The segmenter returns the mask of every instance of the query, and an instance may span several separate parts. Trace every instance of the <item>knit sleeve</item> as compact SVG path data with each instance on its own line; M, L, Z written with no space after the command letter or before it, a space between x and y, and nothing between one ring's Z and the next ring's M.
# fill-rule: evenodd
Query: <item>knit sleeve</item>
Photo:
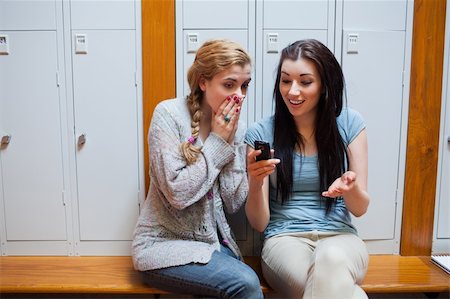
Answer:
M233 148L228 143L218 136L212 133L204 142L201 153L195 163L188 165L181 153L180 149L181 141L179 136L181 136L182 125L176 121L180 119L173 115L170 110L170 106L166 107L160 103L155 109L152 120L149 132L150 174L152 180L156 180L160 191L171 205L177 209L183 209L193 204L202 198L213 185L223 166L230 162L235 155Z
M234 213L238 211L247 198L248 192L248 182L246 168L246 146L243 140L245 130L243 123L239 124L239 128L236 134L234 145L235 158L226 165L222 170L219 176L220 188L220 194L228 213Z

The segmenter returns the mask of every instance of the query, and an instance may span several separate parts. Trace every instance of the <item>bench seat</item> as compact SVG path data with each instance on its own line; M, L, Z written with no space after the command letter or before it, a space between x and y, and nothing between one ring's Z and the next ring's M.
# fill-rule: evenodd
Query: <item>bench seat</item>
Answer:
M52 257L40 256L38 257L0 257L0 294L20 293L89 294L167 294L167 292L147 286L142 283L139 273L133 269L130 257L103 256L89 257ZM363 289L368 293L449 293L450 276L430 262L430 257L387 255L371 255L368 272L362 285ZM260 257L246 257L245 260L258 274L262 278L261 274ZM261 278L263 292L267 294L273 291Z

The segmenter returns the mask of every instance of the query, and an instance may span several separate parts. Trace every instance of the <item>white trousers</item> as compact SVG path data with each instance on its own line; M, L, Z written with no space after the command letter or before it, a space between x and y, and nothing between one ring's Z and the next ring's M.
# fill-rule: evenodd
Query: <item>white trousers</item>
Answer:
M275 236L265 240L262 252L262 268L264 277L270 286L281 295L291 298L318 299L350 299L369 298L359 285L362 281L367 271L369 257L366 246L360 238L353 234L313 232L305 233L292 233Z

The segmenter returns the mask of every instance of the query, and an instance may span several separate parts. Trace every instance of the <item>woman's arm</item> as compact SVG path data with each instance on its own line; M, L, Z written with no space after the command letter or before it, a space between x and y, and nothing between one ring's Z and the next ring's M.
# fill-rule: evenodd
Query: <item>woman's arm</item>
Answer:
M322 193L323 196L332 197L343 196L347 208L354 216L359 217L366 213L370 200L367 190L368 180L368 153L367 134L364 128L353 141L348 145L349 170L345 173L332 184L327 191Z
M235 158L223 168L219 175L220 194L228 213L234 213L239 210L247 198L249 188L247 174L245 169L246 157L246 148L245 143L234 143L235 153Z
M216 134L212 133L208 137L203 144L202 151L195 163L188 165L186 161L182 155L179 147L181 143L180 136L182 135L181 126L167 108L163 106L158 106L154 112L151 126L149 132L150 167L151 180L156 180L159 189L164 195L168 202L176 209L183 209L191 205L201 199L211 188L224 165L228 163L234 158L235 154L232 146Z
M251 146L247 146L247 167L249 186L249 195L245 207L245 211L249 222L254 229L260 232L264 231L268 224L270 219L269 200L269 175L275 171L276 165L281 161L278 159L272 159L259 161L255 161L255 157L261 153L260 149L255 151Z

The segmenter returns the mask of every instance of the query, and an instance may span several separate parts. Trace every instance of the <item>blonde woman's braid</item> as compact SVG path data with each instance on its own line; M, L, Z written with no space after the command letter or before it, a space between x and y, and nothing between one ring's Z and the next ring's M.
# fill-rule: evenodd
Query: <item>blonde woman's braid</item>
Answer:
M200 101L199 95L195 94L188 95L188 104L190 112L192 116L191 127L191 132L192 134L188 141L183 142L181 145L181 150L182 154L185 158L188 164L188 165L193 163L197 160L198 156L201 151L201 148L197 147L193 144L198 137L200 125L200 121L202 114L199 103Z

